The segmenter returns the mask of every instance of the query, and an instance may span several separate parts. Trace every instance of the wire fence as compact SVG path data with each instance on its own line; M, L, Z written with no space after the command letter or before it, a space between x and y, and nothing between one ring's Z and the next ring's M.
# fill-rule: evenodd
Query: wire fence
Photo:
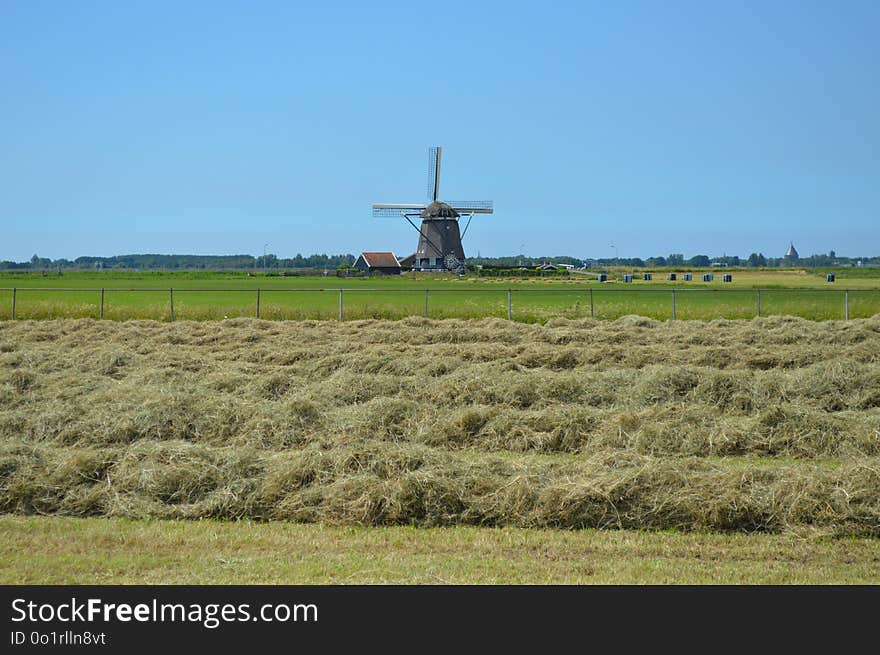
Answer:
M111 319L206 320L249 316L270 319L358 319L421 316L432 318L471 318L494 317L531 322L557 317L611 319L630 314L670 320L723 318L742 319L774 315L791 315L816 320L834 320L867 317L880 313L880 289L842 289L810 288L794 289L690 288L668 287L651 289L593 288L350 288L122 288L0 287L0 319L84 318Z

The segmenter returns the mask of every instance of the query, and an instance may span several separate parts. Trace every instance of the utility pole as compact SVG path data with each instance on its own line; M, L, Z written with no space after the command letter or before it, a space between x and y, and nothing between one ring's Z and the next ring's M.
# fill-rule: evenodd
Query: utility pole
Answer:
M266 243L265 245L264 243L263 254L263 265L264 273L266 272L267 266L267 259L266 261L268 243Z

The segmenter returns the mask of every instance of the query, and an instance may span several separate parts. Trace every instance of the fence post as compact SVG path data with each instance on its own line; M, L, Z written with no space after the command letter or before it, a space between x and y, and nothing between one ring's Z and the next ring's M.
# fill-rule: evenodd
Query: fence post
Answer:
M759 288L757 291L757 317L761 317L761 293Z
M593 319L594 317L594 308L593 293L593 289L591 288L589 289L590 303L590 318Z
M100 308L100 319L103 320L104 318L104 301L105 289L103 288L101 289Z
M848 290L845 290L845 320L849 320L849 307L848 294Z
M425 291L425 318L428 318L429 314L429 291L427 288Z
M510 287L507 291L507 314L508 320L512 320L512 308L511 291Z
M339 289L339 293L338 314L338 320L341 321L343 320L343 293L342 289Z
M676 320L676 306L675 289L673 288L671 293L672 299L672 320Z
M260 317L260 288L257 288L256 299L256 318L259 319Z
M170 288L170 305L171 319L172 323L175 319L174 314L174 312L173 288Z
M12 320L16 320L16 301L17 289L13 287L12 292L12 317L11 315Z

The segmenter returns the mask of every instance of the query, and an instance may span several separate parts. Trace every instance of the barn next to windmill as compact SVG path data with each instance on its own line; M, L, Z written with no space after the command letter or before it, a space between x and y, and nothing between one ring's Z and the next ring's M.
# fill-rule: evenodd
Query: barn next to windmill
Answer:
M354 268L364 271L368 275L399 275L401 272L401 265L396 256L390 252L362 252L354 264Z

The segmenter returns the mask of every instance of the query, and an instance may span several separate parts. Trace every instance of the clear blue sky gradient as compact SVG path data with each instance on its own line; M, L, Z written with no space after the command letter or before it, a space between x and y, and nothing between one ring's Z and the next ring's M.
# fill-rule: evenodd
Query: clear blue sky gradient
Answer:
M844 255L880 255L880 2L441 2L53 2L0 0L0 260L132 253L261 254L265 243L279 256L376 250L412 253L418 236L403 220L370 218L370 203L423 200L428 146L444 146L441 196L457 199L493 199L497 213L475 219L464 243L469 255L544 254L602 257L647 256L673 252L781 256L792 239L802 254L832 250Z

